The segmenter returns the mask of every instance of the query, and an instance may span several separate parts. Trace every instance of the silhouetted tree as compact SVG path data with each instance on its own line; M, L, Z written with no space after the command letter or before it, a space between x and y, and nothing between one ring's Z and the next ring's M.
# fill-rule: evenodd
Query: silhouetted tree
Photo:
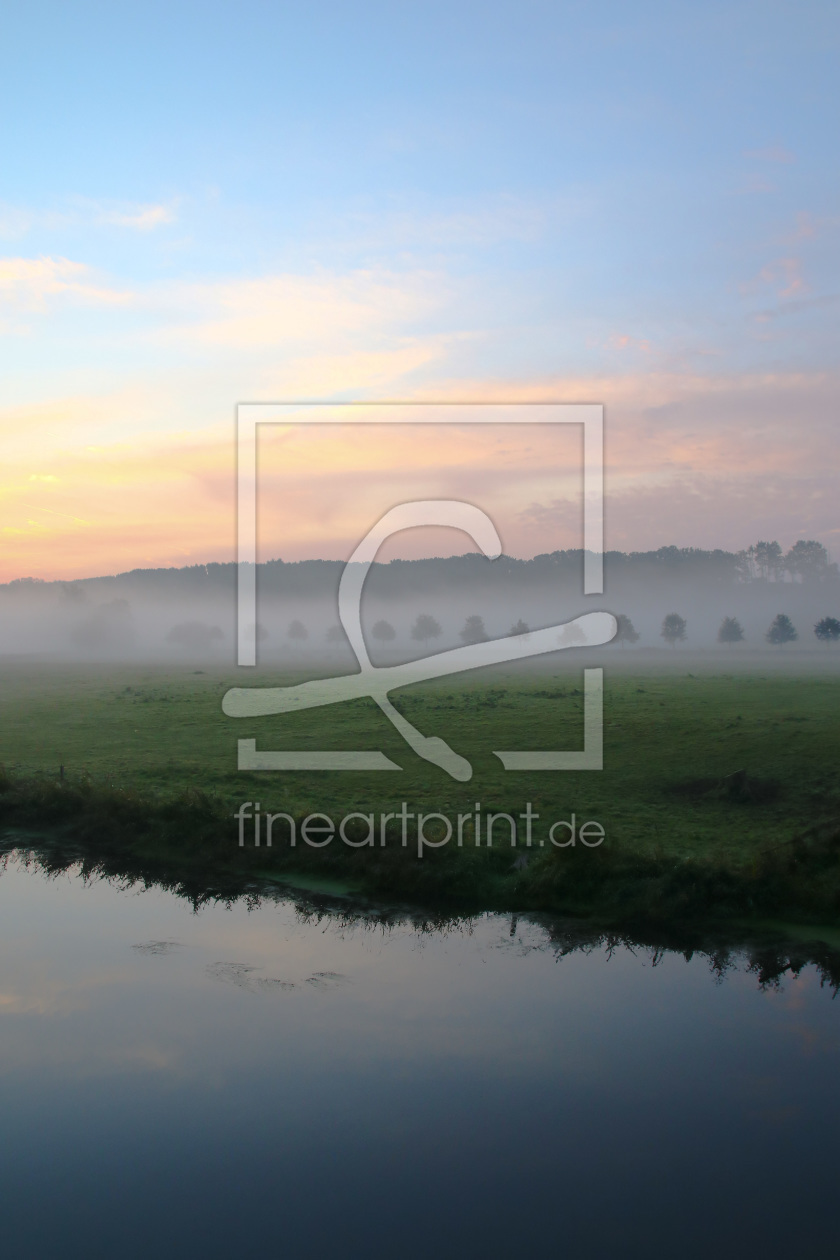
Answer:
M784 614L778 614L775 618L765 636L767 642L778 647L798 639L798 634L789 617Z
M727 644L741 642L744 638L744 633L740 623L737 618L731 617L725 617L722 622L717 635L717 641L722 644Z
M335 625L328 628L326 635L327 642L332 643L336 643L340 642L345 638L344 633L341 627L337 625Z
M685 639L687 624L685 619L678 614L674 613L669 613L663 620L660 634L670 646L675 647L677 642Z
M527 636L530 632L529 626L520 618L511 628L509 632L509 636Z
M828 616L821 619L814 627L814 632L816 636L821 642L834 643L840 639L840 620Z
M784 567L794 576L804 580L808 578L825 576L829 568L828 555L825 547L817 541L811 540L798 540L784 558Z
M382 642L392 642L396 637L396 633L393 626L387 620L381 619L376 622L372 628L372 637Z
M628 643L635 644L640 638L639 634L636 630L630 617L624 614L617 614L616 619L618 628L615 636L612 642L619 643L623 646Z
M782 550L778 542L759 541L750 550L753 554L758 576L766 579L778 577L782 564Z
M442 633L441 627L435 618L428 614L419 614L411 630L411 638L425 644L428 640L439 637Z
M476 644L482 642L487 641L489 636L487 635L482 617L475 615L471 615L466 618L465 625L459 633L459 636L465 644Z
M309 636L308 631L303 623L299 619L294 619L290 624L288 630L288 637L293 640L300 641L307 640Z
M748 583L754 576L754 548L752 547L747 550L742 550L736 553L735 559L734 572L738 581L742 583Z

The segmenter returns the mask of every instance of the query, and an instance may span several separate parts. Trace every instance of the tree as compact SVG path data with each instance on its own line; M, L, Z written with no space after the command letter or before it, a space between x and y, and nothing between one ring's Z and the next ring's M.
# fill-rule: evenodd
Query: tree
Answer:
M559 641L561 645L567 648L587 643L586 635L576 623L570 622L564 626L559 637Z
M428 614L419 614L411 630L411 638L425 644L429 639L438 638L442 633L441 627L435 618Z
M718 632L717 641L722 644L729 644L743 641L744 637L744 633L739 621L733 617L725 617L722 622Z
M393 627L387 620L381 619L376 622L372 628L372 637L382 642L392 642L396 637L396 633Z
M777 578L782 565L782 551L778 542L759 541L755 544L754 551L755 562L759 576L765 579Z
M293 640L300 641L308 639L308 631L303 623L299 619L294 619L290 624L288 630L288 637Z
M336 643L340 642L345 638L344 633L341 627L337 625L329 627L326 634L326 640L330 643Z
M687 625L686 620L676 613L669 613L663 620L660 634L670 646L675 647L677 642L685 639Z
M828 555L825 547L817 541L811 540L798 540L788 553L784 560L784 566L794 577L798 577L802 580L815 577L824 577L829 568Z
M471 615L466 618L465 625L459 633L459 636L465 644L469 645L487 641L489 637L486 632L483 620L479 615Z
M798 639L798 634L789 617L784 614L778 614L775 618L765 636L767 642L776 646L780 646Z
M634 644L638 641L640 637L634 626L630 617L624 614L619 614L616 616L617 626L617 631L612 642L619 643L623 646L628 643Z
M821 619L814 627L814 632L816 636L821 642L834 643L840 639L840 620L828 616Z
M528 636L530 632L530 627L520 618L511 628L509 632L509 636Z

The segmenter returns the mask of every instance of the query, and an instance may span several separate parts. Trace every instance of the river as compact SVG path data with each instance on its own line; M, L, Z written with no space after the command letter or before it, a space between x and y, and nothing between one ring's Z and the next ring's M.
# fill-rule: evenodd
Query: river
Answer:
M50 877L26 856L11 854L0 877L0 1250L6 1259L51 1257L502 1257L796 1257L833 1253L837 1231L835 1203L840 1142L840 1005L815 964L770 980L743 950L712 957L570 934L545 920L494 915L440 924L394 913L319 908L281 894L195 908L172 892L84 880L76 868Z

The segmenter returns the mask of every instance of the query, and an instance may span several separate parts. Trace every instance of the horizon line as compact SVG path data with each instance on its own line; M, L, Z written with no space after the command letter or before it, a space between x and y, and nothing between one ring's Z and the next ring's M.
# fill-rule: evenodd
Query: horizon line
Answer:
M395 564L416 564L456 560L477 557L492 564L500 560L508 560L520 564L530 564L539 559L559 555L567 556L602 555L605 559L610 556L655 556L663 552L690 553L736 557L747 555L758 543L732 552L723 548L681 547L671 543L653 549L624 551L614 548L598 553L587 552L585 548L567 548L538 553L528 559L503 552L493 561L479 551L470 551L444 556L415 557L409 558L395 557L387 561L374 560L369 567L385 567ZM143 573L174 573L197 569L249 566L249 562L241 562L233 559L222 561L211 560L177 565L163 565L134 568L113 573L103 573L82 577L65 578L60 576L44 578L27 575L0 581L0 589L16 584L47 585L57 584L72 585L78 583L120 579ZM278 556L256 562L257 569L269 565L336 564L346 566L350 561L336 558L308 557L297 560L286 560ZM791 549L800 542L815 543L825 549L829 566L833 564L829 547L815 539L798 539Z

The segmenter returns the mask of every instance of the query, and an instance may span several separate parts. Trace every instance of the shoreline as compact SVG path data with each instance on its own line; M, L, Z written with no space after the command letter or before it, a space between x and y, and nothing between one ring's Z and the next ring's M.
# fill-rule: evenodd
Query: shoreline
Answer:
M740 864L714 856L680 856L659 848L643 853L606 842L598 848L531 849L504 839L491 847L431 848L421 856L397 840L382 846L290 846L285 832L271 847L239 846L238 823L226 800L194 788L170 797L96 786L89 780L7 777L0 778L0 824L6 849L17 836L23 844L39 843L65 856L73 852L89 871L150 880L200 898L202 888L233 895L255 880L321 887L366 898L472 912L549 913L598 918L603 924L729 924L783 921L840 929L840 820L833 819L752 850Z
M191 886L161 870L111 861L102 853L97 859L81 844L34 832L0 833L0 876L8 859L15 857L51 878L68 873L115 883L122 889L162 889L190 902L193 913L220 902L230 908L242 899L251 911L267 904L293 904L295 913L305 920L337 919L344 927L359 927L379 932L407 926L421 935L471 932L478 921L488 917L509 919L511 938L522 921L542 929L547 946L559 957L601 950L627 949L646 954L654 967L667 955L678 955L686 962L703 957L718 982L737 972L754 975L760 990L776 989L808 968L815 968L820 985L840 993L840 927L783 920L754 919L606 920L596 914L576 916L556 911L444 906L369 898L339 882L314 876L300 877L290 870L281 874L257 872L236 887L222 882Z

